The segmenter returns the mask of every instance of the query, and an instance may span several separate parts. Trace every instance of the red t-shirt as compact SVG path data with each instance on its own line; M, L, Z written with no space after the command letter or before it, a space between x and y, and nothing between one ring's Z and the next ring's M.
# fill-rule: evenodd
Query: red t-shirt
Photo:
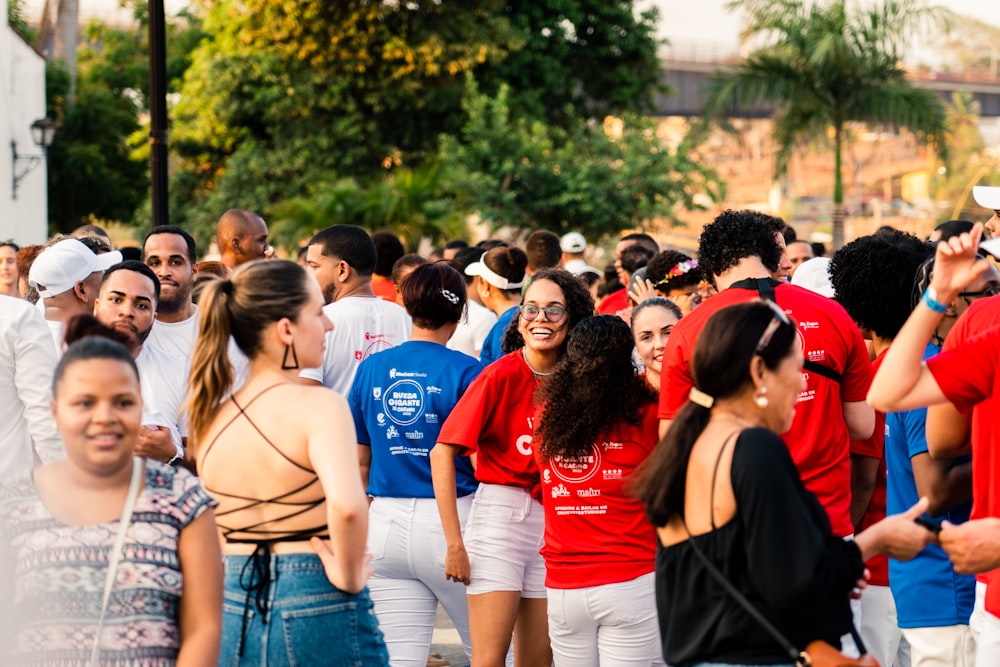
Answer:
M629 307L630 303L626 288L622 288L604 297L598 304L598 312L601 314L616 315L621 311Z
M375 295L389 302L396 303L396 295L393 281L389 278L373 277L371 281L371 287Z
M848 536L854 531L850 519L850 481L849 438L841 402L864 401L872 378L871 363L860 331L843 307L834 301L794 285L780 284L775 289L775 300L796 323L805 358L835 371L842 376L839 383L814 373L805 372L808 387L799 397L792 427L781 436L788 447L805 486L815 494L828 513L834 535ZM757 291L732 287L708 299L676 324L669 338L663 359L659 411L660 419L672 419L686 402L693 380L690 365L698 335L710 316L725 307L758 298Z
M537 498L539 493L539 472L533 456L532 442L534 429L535 400L534 396L538 383L519 350L503 356L485 368L460 399L442 426L437 442L460 446L466 455L477 453L476 479L483 483L511 486L527 489Z
M545 543L540 551L546 562L546 586L559 589L574 589L629 581L654 570L656 539L655 528L647 521L642 503L624 493L624 481L649 454L657 443L658 420L654 403L645 408L642 422L637 426L619 423L595 441L591 455L572 460L551 460L544 464L536 450L535 456L540 470L545 518Z
M958 320L945 340L942 352L925 363L946 397L960 411L972 410L971 424L973 505L970 518L1000 517L1000 432L996 428L996 415L1000 409L1000 375L997 371L1000 361L1000 299L993 297L975 301ZM1000 617L1000 569L977 575L978 580L987 583L986 609Z
M852 440L850 447L851 454L880 459L876 475L875 485L870 503L859 524L859 529L864 530L886 517L886 466L884 445L886 420L885 413L876 410L876 422L873 434L869 439L861 441ZM877 554L865 563L871 574L869 581L870 585L889 586L888 558ZM884 351L873 361L873 370L877 371L883 360L885 352Z

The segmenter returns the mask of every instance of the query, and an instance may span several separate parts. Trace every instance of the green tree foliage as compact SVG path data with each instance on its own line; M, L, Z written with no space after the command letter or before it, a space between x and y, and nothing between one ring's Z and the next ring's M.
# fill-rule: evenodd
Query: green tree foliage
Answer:
M512 117L509 106L509 89L503 86L495 97L479 93L471 79L464 105L468 119L459 137L442 137L440 159L449 169L449 185L457 194L457 201L464 210L478 213L494 227L543 228L559 232L577 230L595 238L636 227L656 217L677 222L676 209L698 210L705 201L718 201L722 197L721 185L714 171L697 163L694 150L699 137L691 137L672 151L657 136L653 123L629 114L617 129L585 124L568 131L541 121Z
M505 14L525 45L494 66L485 69L478 77L484 90L493 92L503 83L510 87L511 107L516 116L523 114L567 127L571 126L580 118L598 118L627 111L646 112L653 108L653 95L660 87L661 64L657 54L658 42L655 36L658 13L654 7L637 15L633 1L583 0L507 0Z
M36 36L36 32L29 23L25 17L24 6L24 0L7 0L7 22L9 26L29 42L34 42Z
M54 142L49 151L49 216L51 225L58 231L69 231L88 219L130 222L148 193L148 150L140 118L147 109L148 87L148 47L144 5L137 13L140 23L139 29L116 29L95 21L84 29L78 51L77 98L71 106L66 101L70 78L60 62L50 62L47 71L48 116L59 120L60 125ZM168 26L168 74L175 82L186 68L191 49L201 35L198 22L185 14Z
M707 109L713 115L763 101L777 105L773 135L779 147L777 171L782 174L793 149L832 130L834 147L833 186L833 242L835 249L843 244L844 198L841 168L845 123L852 121L905 128L943 149L946 122L943 106L933 93L912 87L900 65L900 53L910 38L947 19L943 11L926 6L922 0L888 0L871 5L848 4L846 0L807 3L803 0L737 0L726 7L743 10L746 20L744 36L756 39L760 45L742 63L726 69L709 83Z
M353 179L323 181L310 196L291 199L280 203L269 210L271 235L277 243L287 248L295 247L319 230L332 224L354 224L372 231L389 228L400 238L410 251L416 251L422 239L426 238L435 244L463 234L464 223L454 204L453 197L445 191L440 169L436 161L429 161L414 169L400 167L385 175L370 181L364 188Z
M202 0L208 39L200 46L185 79L172 146L181 163L172 183L171 217L175 222L202 229L232 205L263 211L286 199L310 200L317 196L313 185L350 177L367 193L385 186L384 171L400 160L412 175L421 174L420 165L438 154L438 136L457 134L464 118L461 105L466 74L473 73L491 93L509 81L511 107L518 117L532 117L569 129L589 118L620 110L643 109L649 104L659 72L654 33L655 12L634 15L634 0L540 0L536 2L491 0L469 3L428 0L369 2L362 0Z
M310 185L332 172L366 178L380 172L385 158L399 152L414 160L434 153L436 134L457 126L463 73L504 57L516 43L497 0L473 3L410 2L328 2L324 0L208 0L205 26L210 36L197 51L183 89L174 146L186 173L174 180L179 201L178 220L184 223L214 215L234 205L261 210L282 199L307 195Z

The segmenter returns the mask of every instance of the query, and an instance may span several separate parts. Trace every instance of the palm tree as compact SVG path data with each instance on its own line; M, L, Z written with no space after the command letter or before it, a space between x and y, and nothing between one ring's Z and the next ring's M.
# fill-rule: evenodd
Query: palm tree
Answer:
M909 40L929 28L947 24L950 14L941 8L924 5L922 0L889 0L871 4L842 0L735 0L727 5L728 10L742 9L747 16L742 38L755 38L760 44L742 63L724 69L710 80L707 89L706 115L713 117L760 102L775 104L774 137L778 147L776 175L783 174L795 145L826 136L832 127L834 156L833 215L833 242L835 250L843 245L845 212L841 165L846 123L853 121L906 128L943 152L946 125L944 108L934 93L912 87L900 65L900 53Z

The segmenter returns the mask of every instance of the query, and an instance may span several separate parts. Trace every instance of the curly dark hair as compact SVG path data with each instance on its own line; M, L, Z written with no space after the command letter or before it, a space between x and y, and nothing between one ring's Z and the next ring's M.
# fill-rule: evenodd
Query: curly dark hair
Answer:
M567 338L563 345L563 351L572 337L575 326L586 318L594 314L595 304L587 286L579 277L565 270L556 268L548 268L536 272L532 277L532 282L543 280L548 280L556 284L562 291L566 301L567 315ZM515 315L502 338L501 347L504 353L508 353L524 346L524 340L518 328L519 317Z
M749 257L758 257L770 272L777 271L781 253L775 238L776 228L785 224L781 219L760 212L749 210L734 211L726 210L705 226L700 237L698 253L699 265L705 275L711 277L722 274L726 270L736 266L743 259Z
M836 252L830 266L830 274L837 301L841 303L858 326L888 340L894 339L912 311L911 298L915 277L920 266L932 253L931 247L916 237L896 230L889 230L856 239Z
M655 395L642 378L636 374L632 361L633 340L630 327L618 316L600 315L586 318L575 327L572 338L552 375L539 389L539 397L543 406L536 433L540 441L539 450L543 460L578 457L589 453L598 437L616 424L624 423L636 425L642 421L642 407L655 401Z
M672 290L697 285L702 281L703 275L700 266L668 280L666 276L672 269L685 262L692 261L692 258L680 252L673 250L665 250L652 257L646 266L646 278L652 282L658 291L668 293Z

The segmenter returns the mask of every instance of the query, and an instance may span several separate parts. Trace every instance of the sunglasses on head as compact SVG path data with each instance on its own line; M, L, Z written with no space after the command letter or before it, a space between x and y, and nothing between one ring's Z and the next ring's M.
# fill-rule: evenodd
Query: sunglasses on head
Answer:
M769 300L762 300L772 311L772 318L759 339L755 349L755 354L760 354L769 344L774 334L782 324L792 325L792 324L786 313L775 303Z

